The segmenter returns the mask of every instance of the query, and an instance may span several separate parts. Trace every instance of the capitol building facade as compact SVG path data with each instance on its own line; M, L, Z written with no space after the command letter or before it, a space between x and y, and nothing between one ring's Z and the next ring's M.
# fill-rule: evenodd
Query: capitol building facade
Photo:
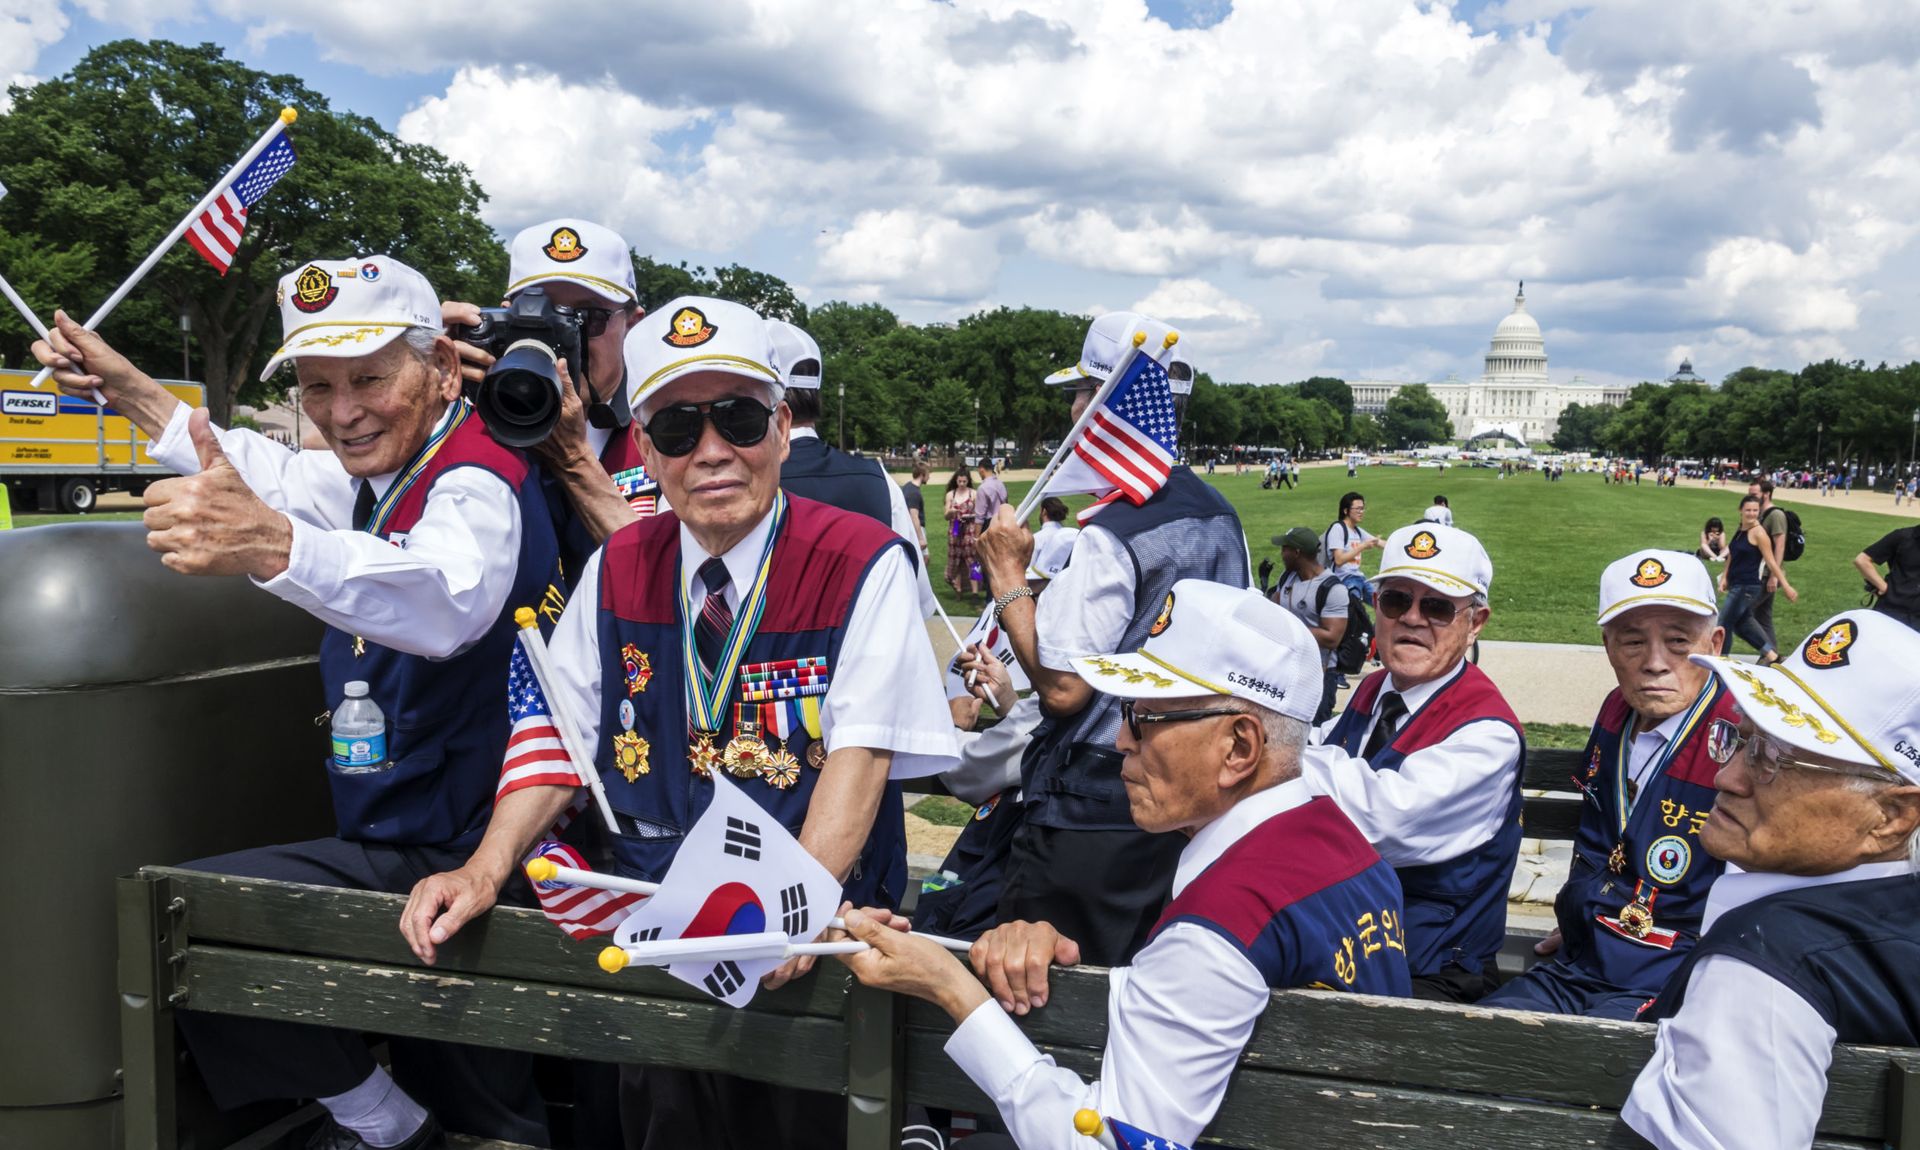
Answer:
M1454 377L1424 385L1446 408L1456 437L1465 439L1496 434L1534 446L1545 445L1555 435L1560 415L1570 404L1621 406L1627 398L1628 388L1590 384L1577 375L1563 384L1550 381L1541 327L1527 312L1523 283L1516 295L1512 312L1501 320L1495 329L1480 378L1469 382ZM1350 380L1355 412L1379 415L1389 399L1409 384L1393 381Z

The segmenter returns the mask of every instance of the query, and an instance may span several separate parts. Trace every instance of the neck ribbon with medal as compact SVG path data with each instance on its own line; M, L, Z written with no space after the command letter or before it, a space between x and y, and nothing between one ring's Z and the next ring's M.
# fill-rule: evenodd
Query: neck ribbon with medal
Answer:
M422 447L402 468L386 493L378 499L363 530L380 537L400 502L425 472L431 461L452 435L471 416L473 409L463 397L454 401L450 413ZM354 635L352 646L353 656L359 657L365 654L365 642L362 636Z
M1636 883L1632 901L1623 906L1616 919L1609 919L1604 915L1595 916L1601 925L1628 938L1669 949L1677 938L1677 932L1656 927L1652 909L1661 889L1640 878ZM1638 719L1637 714L1630 712L1628 723L1623 728L1616 754L1616 810L1618 838L1608 858L1608 867L1615 875L1623 875L1626 868L1626 830L1633 804L1637 796L1630 768L1630 754ZM1669 767L1672 759L1712 708L1718 693L1712 680L1688 710L1680 726L1659 753L1647 774L1649 781L1661 777Z
M780 790L798 782L801 763L785 744L803 729L815 740L808 749L808 763L817 769L824 764L824 748L819 740L818 695L825 692L828 675L824 658L786 660L741 666L764 613L772 558L789 506L783 490L777 494L772 521L751 587L742 599L710 679L702 671L693 627L697 616L686 579L679 580L682 657L689 726L688 739L690 769L704 778L717 766L739 779L761 778ZM720 741L728 715L727 699L736 674L741 676L743 701L732 707L733 736L722 747Z

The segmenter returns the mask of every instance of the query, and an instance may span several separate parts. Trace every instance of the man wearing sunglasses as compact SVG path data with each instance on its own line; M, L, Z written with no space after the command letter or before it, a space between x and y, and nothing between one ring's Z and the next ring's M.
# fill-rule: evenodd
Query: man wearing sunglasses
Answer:
M1698 836L1705 850L1731 865L1708 896L1703 937L1641 1018L1658 1023L1655 1049L1621 1114L1629 1126L1662 1148L1805 1147L1813 1142L1835 1042L1909 1047L1920 1044L1920 893L1913 864L1920 828L1920 634L1877 612L1857 609L1827 619L1780 664L1764 667L1697 654L1734 696L1742 713L1737 725L1718 719L1709 734L1718 797Z
M587 563L553 638L553 691L573 698L620 830L608 842L617 874L658 882L712 795L711 773L722 770L845 884L846 896L863 905L895 906L907 882L901 790L889 777L936 773L955 765L957 746L935 660L916 606L912 548L878 521L781 492L779 478L790 419L764 320L737 303L682 296L633 328L626 351L645 463L674 510L624 527ZM844 1104L839 1099L688 1072L628 1069L621 1080L627 1143L635 1147L844 1145ZM572 799L577 787L536 783L503 787L487 837L464 874L416 893L406 912L408 938L422 959L480 910ZM812 966L795 960L766 978L778 986Z
M1195 1144L1221 1103L1230 1075L1273 989L1303 986L1403 998L1409 987L1398 883L1388 867L1334 802L1313 796L1300 779L1300 757L1320 692L1319 646L1298 620L1251 589L1183 579L1170 588L1166 624L1137 648L1073 660L1079 674L1118 698L1116 745L1124 757L1121 777L1135 824L1143 830L1171 835L1181 846L1168 903L1130 964L1112 969L1106 1046L1098 1081L1087 1084L1076 1070L1054 1066L1009 1018L1046 1004L1048 964L1080 962L1084 950L1048 924L1014 924L984 934L969 955L978 979L953 955L913 934L889 929L886 911L850 911L847 927L874 949L844 959L863 982L928 999L945 1009L957 1025L945 1051L992 1099L1021 1148L1067 1150L1092 1144L1074 1130L1075 1111L1089 1107L1181 1144Z
M1709 892L1725 867L1700 848L1699 832L1714 804L1713 777L1719 766L1709 754L1709 730L1739 717L1732 695L1691 655L1717 654L1723 631L1718 625L1713 579L1700 559L1683 552L1643 549L1610 564L1601 575L1598 623L1618 687L1603 701L1575 781L1584 795L1568 881L1556 900L1557 930L1535 950L1554 955L1484 1000L1485 1005L1622 1019L1634 1018L1689 953L1698 935Z
M542 465L542 480L562 535L562 560L569 577L580 571L588 556L620 526L660 510L658 485L645 468L633 435L623 348L627 334L646 312L638 301L631 251L621 235L599 224L576 217L563 217L524 228L511 242L506 302L530 288L539 287L553 303L573 309L582 316L588 381L573 381L564 359L556 364L562 384L560 417L549 437L530 449ZM493 362L491 354L471 344L456 342L464 381L477 385ZM474 304L448 301L441 306L445 325L472 324L480 318Z
M1506 896L1519 850L1523 740L1519 722L1491 679L1464 658L1487 621L1492 564L1475 536L1440 524L1423 522L1401 528L1386 539L1379 573L1375 576L1377 652L1384 666L1357 685L1344 712L1316 730L1303 773L1311 790L1333 797L1399 874L1405 896L1408 950L1416 997L1473 1002L1494 988L1494 960L1504 939Z

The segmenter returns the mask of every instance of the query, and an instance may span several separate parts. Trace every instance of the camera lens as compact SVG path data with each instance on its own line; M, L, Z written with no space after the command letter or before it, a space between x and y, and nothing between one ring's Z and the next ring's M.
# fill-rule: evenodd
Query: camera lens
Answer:
M473 396L476 409L496 441L511 447L530 447L546 439L557 421L562 403L554 350L539 340L527 339L511 344L498 359Z

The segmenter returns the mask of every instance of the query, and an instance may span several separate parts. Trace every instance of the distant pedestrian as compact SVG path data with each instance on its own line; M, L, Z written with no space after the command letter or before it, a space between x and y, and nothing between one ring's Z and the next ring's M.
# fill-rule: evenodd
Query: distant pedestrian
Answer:
M1749 493L1740 503L1741 524L1730 540L1728 565L1718 576L1719 589L1727 595L1721 606L1720 623L1728 630L1720 649L1723 656L1731 653L1735 633L1761 653L1760 664L1769 666L1780 661L1774 641L1754 617L1754 608L1766 591L1766 576L1771 574L1789 601L1797 601L1798 593L1791 585L1779 563L1770 537L1760 522L1760 497Z
M1339 676L1337 652L1348 626L1350 595L1348 588L1319 562L1319 540L1309 527L1296 527L1272 540L1280 549L1285 573L1270 597L1301 620L1318 644L1323 672L1322 694L1312 725L1317 726L1332 716Z
M1855 556L1854 564L1877 597L1874 610L1887 614L1916 629L1920 629L1920 525L1893 530ZM1876 568L1882 564L1888 568L1884 578Z

